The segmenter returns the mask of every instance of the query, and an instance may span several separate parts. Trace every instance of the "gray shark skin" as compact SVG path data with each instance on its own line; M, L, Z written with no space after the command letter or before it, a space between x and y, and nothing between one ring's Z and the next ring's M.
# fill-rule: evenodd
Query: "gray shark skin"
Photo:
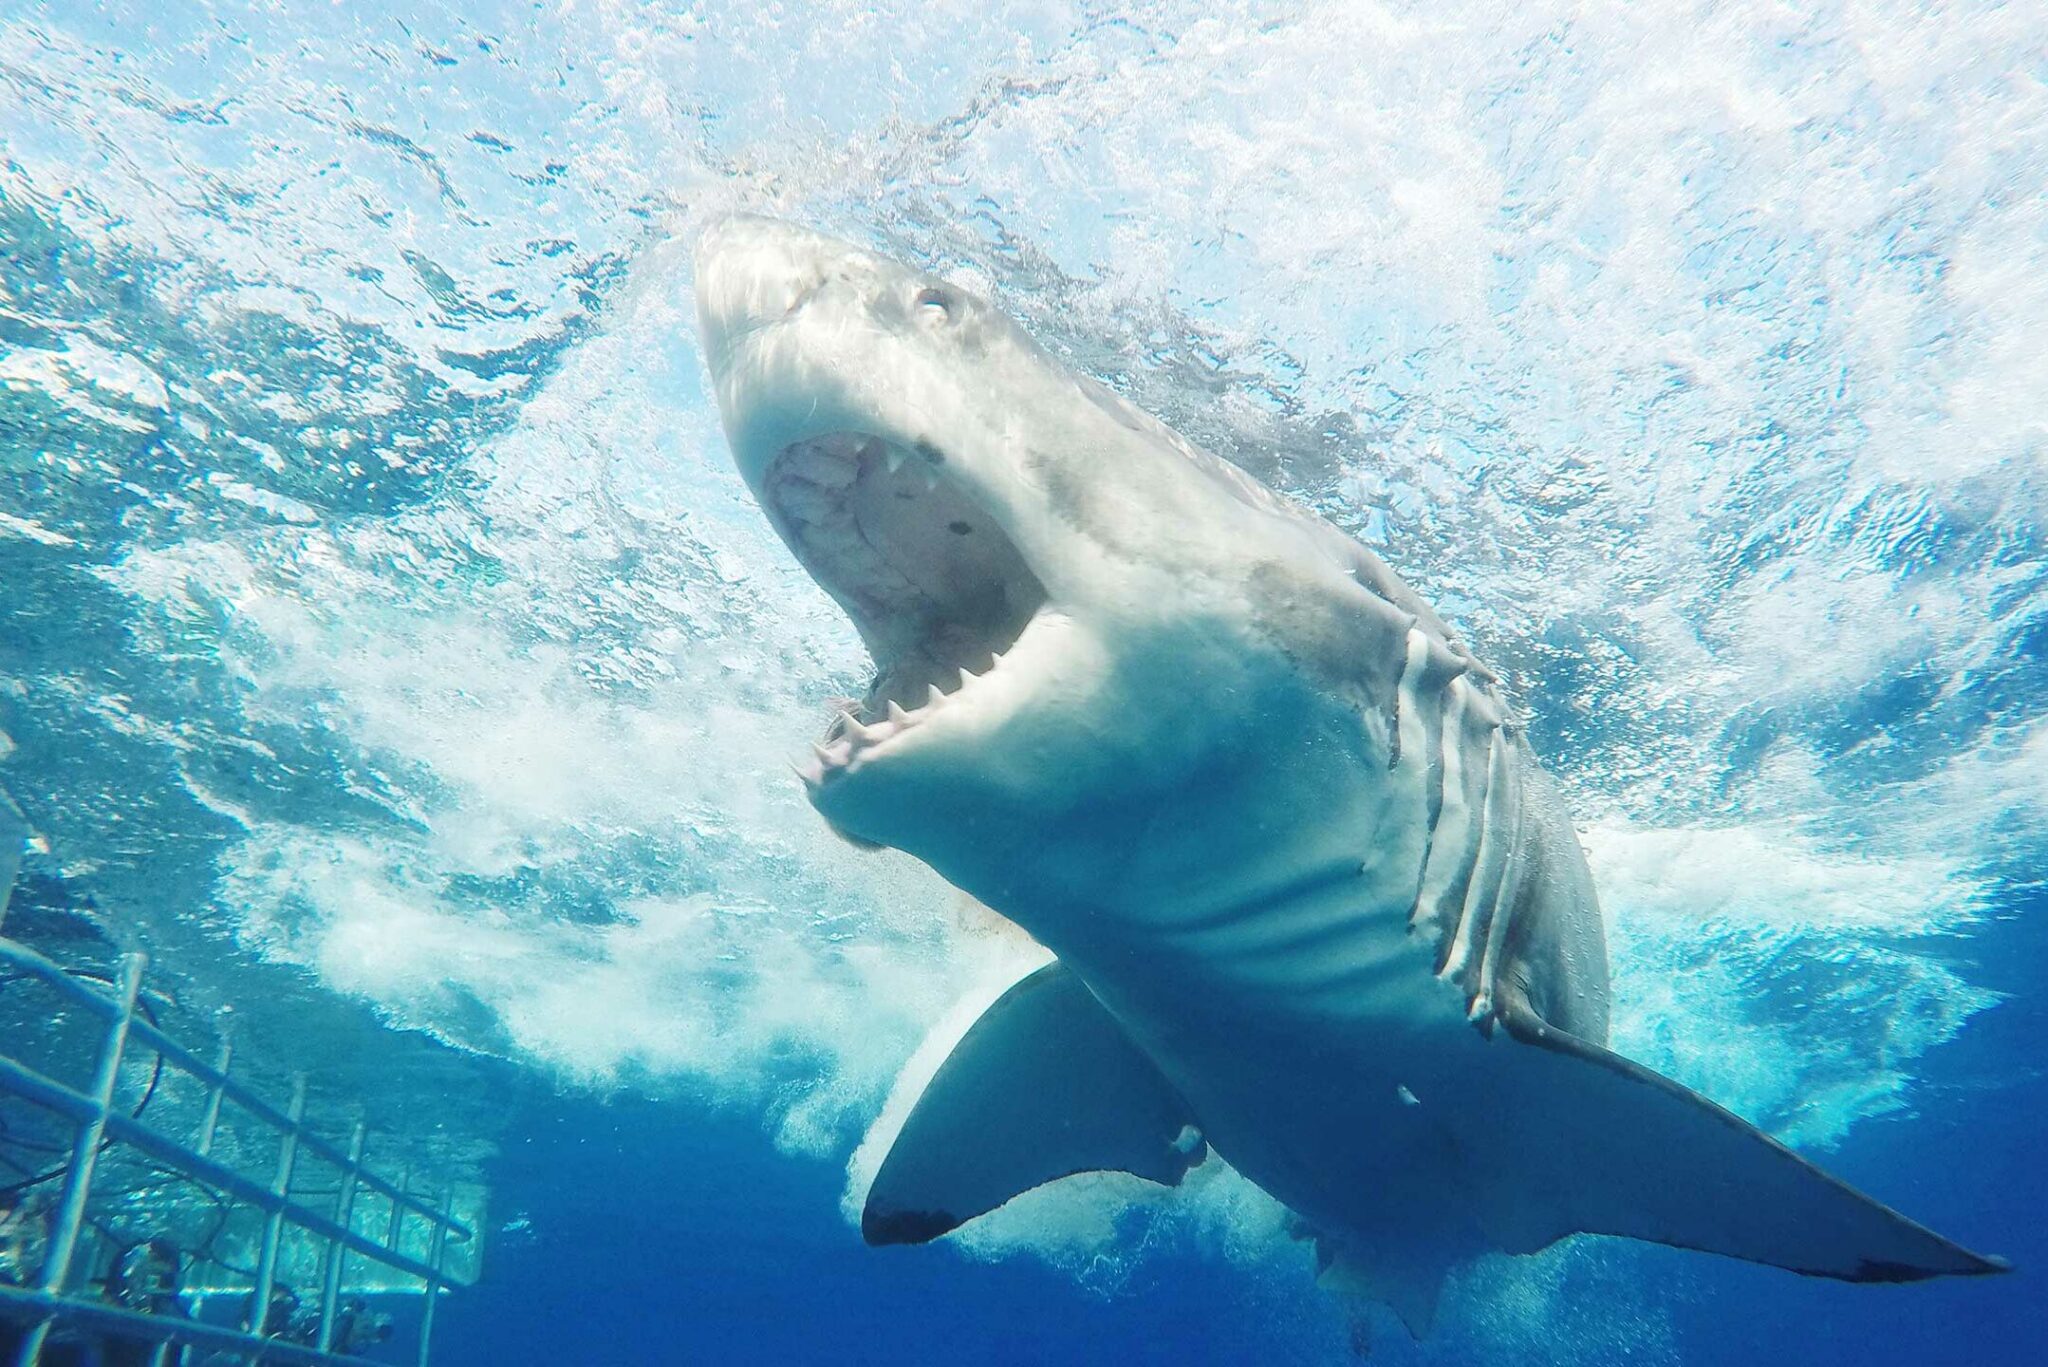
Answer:
M996 308L949 283L783 221L737 217L709 230L698 251L696 290L703 347L735 461L776 531L858 628L878 667L865 703L833 724L802 773L815 809L854 843L902 849L1026 930L1058 957L990 1007L926 1086L868 1191L862 1231L875 1244L931 1239L1039 1184L1085 1170L1118 1170L1173 1184L1211 1148L1295 1213L1326 1286L1390 1304L1417 1334L1427 1328L1444 1271L1490 1248L1527 1253L1577 1231L1632 1236L1846 1280L1893 1281L2004 1269L1841 1184L1723 1109L1607 1050L1608 966L1593 885L1568 815L1491 675L1453 631L1374 554L1056 360Z

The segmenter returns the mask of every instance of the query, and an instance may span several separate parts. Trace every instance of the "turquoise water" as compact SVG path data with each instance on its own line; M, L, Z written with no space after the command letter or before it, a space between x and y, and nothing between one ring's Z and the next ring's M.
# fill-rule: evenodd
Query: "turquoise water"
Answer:
M2027 1361L2042 1334L2041 862L2048 768L2041 321L2048 313L2048 22L2026 5L1525 5L1027 6L10 5L0 19L0 777L43 836L41 921L149 950L195 1012L232 1002L254 1036L372 1107L391 1147L488 1189L486 1282L446 1307L442 1361L1346 1361L1351 1346L1271 1204L1221 1170L1169 1199L1126 1187L1042 1192L939 1249L867 1251L840 1207L850 1156L924 1031L1013 960L1014 945L907 860L857 855L825 833L782 763L866 677L853 631L775 540L729 465L693 335L689 247L731 209L779 212L861 240L988 292L1066 358L1377 548L1501 669L1581 822L1612 926L1618 1048L1718 1098L1918 1218L2022 1266L1990 1284L1848 1289L1662 1250L1587 1241L1461 1273L1428 1343L1380 1332L1381 1361Z

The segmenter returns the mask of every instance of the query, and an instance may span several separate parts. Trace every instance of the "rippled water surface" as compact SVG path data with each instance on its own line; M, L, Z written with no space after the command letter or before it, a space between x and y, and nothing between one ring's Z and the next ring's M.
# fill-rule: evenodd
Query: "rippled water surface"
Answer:
M43 836L9 930L146 948L195 1011L223 1005L337 1096L370 1096L391 1145L489 1190L486 1280L443 1320L446 1362L927 1361L1345 1362L1351 1345L1269 1202L1212 1165L1171 1200L1122 1187L1041 1192L938 1250L867 1252L839 1210L847 1160L922 1033L1016 952L924 871L827 837L781 763L867 668L850 627L775 541L730 467L693 336L689 249L705 223L739 207L812 221L987 291L1069 361L1356 533L1445 611L1509 682L1581 822L1612 926L1619 1048L1696 1086L1932 1224L2022 1263L1998 1282L1869 1291L1594 1239L1460 1273L1428 1342L1381 1334L1384 1362L1969 1362L2036 1351L2043 1320L2043 819L2048 816L2048 19L2032 4L625 4L155 3L0 6L0 777Z

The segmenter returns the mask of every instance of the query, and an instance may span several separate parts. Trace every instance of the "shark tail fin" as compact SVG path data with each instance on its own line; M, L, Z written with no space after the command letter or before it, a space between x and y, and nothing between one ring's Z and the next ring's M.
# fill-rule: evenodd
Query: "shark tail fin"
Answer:
M2008 1271L2005 1260L1972 1252L1844 1184L1754 1127L1679 1084L1603 1048L1551 1027L1524 1003L1509 1001L1500 1013L1510 1039L1498 1043L1527 1053L1512 1070L1514 1095L1498 1097L1500 1123L1460 1136L1490 1236L1509 1251L1532 1251L1570 1232L1591 1232L1627 1236L1842 1280L1892 1282Z
M930 1240L1038 1185L1086 1171L1121 1171L1172 1186L1207 1153L1179 1095L1074 974L1056 962L1017 982L974 1023L926 1086L884 1158L865 1200L860 1228L869 1244L921 1243Z

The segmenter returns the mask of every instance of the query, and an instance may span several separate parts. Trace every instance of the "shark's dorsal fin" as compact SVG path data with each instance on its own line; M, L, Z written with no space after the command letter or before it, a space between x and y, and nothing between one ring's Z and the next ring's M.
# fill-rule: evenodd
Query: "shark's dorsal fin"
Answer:
M860 1227L869 1244L918 1243L934 1238L1038 1185L1085 1171L1120 1171L1173 1186L1207 1153L1183 1101L1074 974L1056 962L1019 981L977 1020L929 1082L896 1137L867 1195Z
M1745 1121L1670 1079L1547 1024L1521 999L1509 996L1499 1010L1507 1034L1492 1046L1527 1051L1512 1072L1513 1094L1496 1097L1496 1125L1477 1127L1458 1138L1478 1187L1489 1232L1509 1251L1530 1251L1571 1232L1607 1233L1711 1252L1808 1274L1852 1281L1908 1281L1944 1275L2007 1271L2008 1263L1959 1246L1834 1178Z

